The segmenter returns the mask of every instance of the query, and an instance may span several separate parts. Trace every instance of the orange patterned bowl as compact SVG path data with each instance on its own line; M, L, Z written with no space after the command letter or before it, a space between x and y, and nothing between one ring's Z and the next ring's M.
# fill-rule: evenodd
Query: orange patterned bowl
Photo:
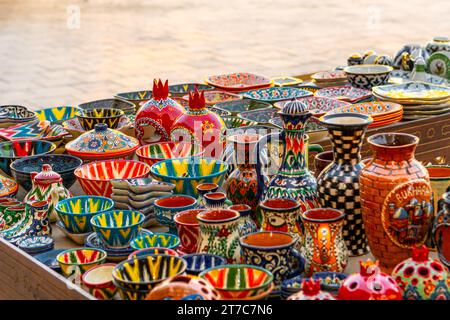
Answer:
M112 193L112 185L110 181L114 179L146 178L150 171L150 166L141 162L130 160L106 160L104 161L98 161L86 164L76 169L74 173L82 188L87 195L110 197Z
M203 153L203 149L201 145L195 144L188 142L180 142L168 141L166 142L161 142L145 145L139 148L136 152L139 161L144 162L151 166L155 163L167 159L188 157L191 156L201 156Z

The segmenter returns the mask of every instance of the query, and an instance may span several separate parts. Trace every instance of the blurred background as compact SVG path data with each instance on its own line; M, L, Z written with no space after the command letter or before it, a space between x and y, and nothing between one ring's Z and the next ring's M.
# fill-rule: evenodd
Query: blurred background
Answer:
M170 84L192 81L201 81L208 75L230 72L254 72L269 76L294 75L328 69L345 64L348 54L369 50L394 55L405 43L416 43L424 45L435 36L447 36L450 29L450 6L444 1L428 1L424 0L402 1L383 0L375 1L246 0L208 1L176 0L0 0L0 104L21 104L33 108L62 105L76 105L83 102L110 97L119 92L151 89L153 78L169 79Z

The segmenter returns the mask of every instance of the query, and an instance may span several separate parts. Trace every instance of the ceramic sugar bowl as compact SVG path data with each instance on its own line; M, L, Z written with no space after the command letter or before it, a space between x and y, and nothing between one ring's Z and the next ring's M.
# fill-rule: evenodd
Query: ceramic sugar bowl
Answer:
M47 164L43 164L41 173L33 172L31 173L32 185L31 189L25 197L23 202L34 201L47 201L49 205L48 212L50 218L50 222L55 222L57 217L55 207L58 202L66 198L72 197L71 192L63 186L63 182L61 176L52 169L51 165Z

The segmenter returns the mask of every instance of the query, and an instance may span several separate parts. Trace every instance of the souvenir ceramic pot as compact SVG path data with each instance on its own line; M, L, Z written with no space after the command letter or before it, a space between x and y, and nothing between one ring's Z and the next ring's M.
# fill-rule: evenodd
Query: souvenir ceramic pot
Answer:
M398 51L393 60L393 66L402 70L408 71L412 71L414 67L414 61L419 55L426 61L428 60L429 56L428 52L419 45L415 44L408 44L403 46L403 48Z
M445 193L443 197L443 203L442 207L437 216L434 223L433 230L433 235L434 243L438 249L439 258L446 267L450 269L450 191Z
M321 122L327 127L333 148L333 163L325 168L317 178L319 199L321 207L342 210L345 214L343 233L344 241L351 255L365 255L368 251L367 240L362 219L359 184L359 174L364 165L361 161L360 150L363 142L365 130L372 121L370 116L359 114L330 114L322 117Z
M299 201L302 212L319 206L317 195L317 184L316 180L307 167L307 155L305 139L305 122L313 115L307 111L308 106L299 100L295 100L285 104L282 111L279 114L283 122L283 130L281 134L281 140L284 141L283 158L278 172L269 183L267 188L264 192L264 182L262 174L260 170L261 164L257 163L258 177L258 186L260 189L258 193L259 198L263 199L280 198L291 198ZM258 163L260 161L258 156Z
M402 133L381 133L370 136L368 140L374 152L374 156L360 172L360 194L364 226L371 251L375 258L379 259L382 269L392 270L395 265L409 257L413 246L425 243L429 234L433 216L432 191L430 184L428 171L414 157L414 152L419 141L416 136Z
M343 272L348 262L348 251L343 238L343 234L342 230L344 225L345 214L339 210L327 208L317 208L306 211L302 214L302 218L305 230L305 235L304 246L301 247L301 252L306 261L305 273L310 276L316 272L330 271L333 272Z
M276 232L260 231L262 232L251 233L240 238L240 243L242 250L242 255L243 263L251 265L255 265L263 268L269 271L274 275L274 284L280 284L284 279L296 276L303 271L304 261L298 252L294 247L297 241L297 238L285 232Z
M231 201L227 199L227 195L225 193L221 192L211 192L204 194L203 199L204 197L205 208L210 210L215 209L223 209L227 206L232 204L232 202Z
M450 192L450 165L431 165L426 167L428 171L430 178L430 182L433 192L433 196L434 204L433 204L435 216L441 209L444 204L444 200L443 196L445 192Z
M329 293L321 290L321 279L316 280L311 278L311 279L307 280L302 283L302 290L297 293L292 295L287 298L287 300L337 300Z
M241 249L239 245L239 213L235 211L226 209L221 209L217 210L208 210L201 212L197 215L197 220L199 221L200 231L197 252L200 253L207 253L216 254L225 258L229 264L240 262L241 254Z
M252 211L250 206L245 204L235 204L233 205L228 207L228 209L233 210L239 212L240 216L240 222L239 233L241 237L250 233L257 232L258 228L254 220L253 220L251 215L253 211Z
M152 99L145 103L140 109L136 115L135 122L135 135L141 145L170 140L170 130L175 120L185 112L184 108L174 100L168 98L169 91L167 79L164 85L162 83L160 79L157 83L155 79L153 85Z
M226 191L228 199L237 204L246 204L250 206L253 211L255 211L259 202L257 197L258 189L258 182L256 168L256 158L255 147L260 137L258 134L240 134L238 135L234 135L228 138L228 141L232 143L234 147L235 160L237 165L236 169L229 175L226 184Z
M190 142L195 144L202 145L205 157L221 158L225 145L224 135L226 127L221 117L207 109L204 95L204 91L199 92L196 88L195 91L189 94L189 107L187 112L176 120L173 125L170 132L171 140L176 141Z
M194 209L198 201L193 197L186 195L176 194L178 195L171 195L158 198L154 202L154 207L155 215L156 219L160 224L169 228L168 232L173 234L178 235L177 229L174 220L174 215L179 212L190 209Z
M50 222L55 222L57 215L55 207L58 202L64 199L72 197L71 192L63 186L62 178L58 173L54 172L49 164L43 164L41 173L33 172L31 173L32 183L32 188L25 197L23 201L47 201L49 205L48 211Z
M177 229L181 244L181 251L189 254L193 253L197 251L199 234L199 223L196 218L200 212L205 211L202 209L190 209L183 211L179 212L175 215L173 219L175 223Z
M83 274L82 279L84 285L88 288L90 293L96 298L102 300L108 300L113 299L117 291L117 289L113 282L112 272L116 264L110 263L105 263L90 269L85 273Z
M450 300L450 279L448 276L446 267L436 259L430 259L428 255L429 251L425 245L413 248L412 253L412 257L402 262L394 268L392 276L399 286L403 291L403 299L408 300Z
M205 206L205 204L204 195L211 192L212 193L216 192L218 190L219 186L218 184L212 183L202 183L198 185L197 185L196 189L198 193L199 197L198 196L197 203L199 208L204 208Z
M369 260L365 262L360 261L360 272L352 274L345 279L338 291L338 300L402 300L402 291L391 276L385 273L381 272L378 266L378 262L373 262Z
M433 40L426 45L425 49L428 53L430 55L436 52L441 51L449 51L450 53L450 39L446 37L434 37Z

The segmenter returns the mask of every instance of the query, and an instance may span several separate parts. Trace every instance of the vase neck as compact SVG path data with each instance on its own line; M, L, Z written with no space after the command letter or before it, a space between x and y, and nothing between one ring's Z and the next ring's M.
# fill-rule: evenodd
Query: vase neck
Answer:
M390 147L381 146L377 145L372 146L374 153L374 158L384 161L395 161L393 162L408 161L414 159L414 154L416 147L416 145L401 146L395 147L390 146Z
M239 143L235 142L233 143L236 165L241 169L251 169L255 167L257 159L256 158L256 146L257 142Z
M301 173L306 171L306 153L305 134L304 130L284 130L281 135L281 138L284 142L282 162L279 169L279 173L290 174L294 174Z
M328 130L333 147L334 161L339 164L348 164L355 165L361 161L361 157L360 152L362 145L364 137L365 131L365 127L342 127L340 128L330 128Z

